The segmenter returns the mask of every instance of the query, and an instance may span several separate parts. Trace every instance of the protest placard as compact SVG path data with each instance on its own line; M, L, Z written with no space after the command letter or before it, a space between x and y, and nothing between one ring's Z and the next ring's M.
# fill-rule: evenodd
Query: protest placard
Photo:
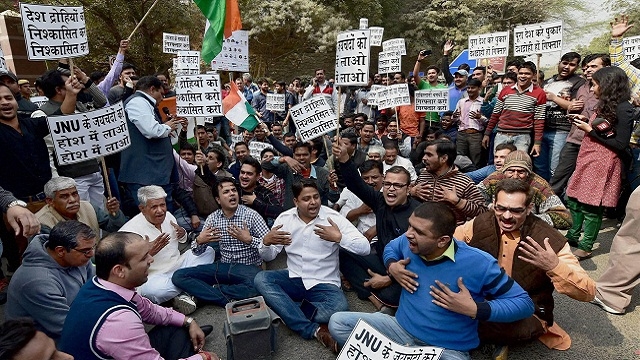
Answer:
M409 84L403 83L401 84L396 84L385 87L377 91L377 105L379 110L400 106L409 105L411 104L408 85Z
M420 90L415 92L415 112L443 112L449 110L449 92L446 88L444 89L440 89Z
M382 43L383 51L399 51L402 56L406 55L406 51L405 40L404 38L393 38L395 39L390 39L383 42Z
M266 103L266 109L269 110L279 112L284 112L285 110L285 103L286 95L284 94L269 93L267 94Z
M223 47L221 52L212 60L211 65L213 70L245 72L249 72L249 32L246 30L235 30L231 36L223 41Z
M370 106L377 106L377 91L385 87L384 85L372 85L370 90L367 94L367 105Z
M49 100L48 99L46 96L32 96L29 100L39 108L40 107L45 103Z
M630 62L640 57L640 36L634 36L632 37L624 38L623 41L624 56L626 61Z
M369 29L361 30L346 31L338 34L337 38L336 53L335 80L335 85L344 86L362 86L367 85L369 76L369 53L370 49L369 36Z
M337 119L327 97L317 96L307 100L291 108L291 117L295 124L302 141L305 142L329 132L337 128Z
M79 57L88 54L89 50L83 7L54 6L19 3L25 42L29 61Z
M244 141L243 140L243 135L241 134L231 134L231 139L232 143L230 147L232 149L234 149L236 143Z
M497 32L495 33L489 33L469 36L468 43L468 59L482 59L495 57L508 56L509 40L509 32Z
M382 44L382 40L384 32L384 28L382 27L371 27L369 28L370 32L370 45L373 46L381 46Z
M63 116L48 116L48 124L55 151L57 162L61 165L71 164L112 154L122 151L130 145L129 133L122 102L119 102L113 105L89 112Z
M190 51L190 44L189 35L185 35L168 33L163 32L163 53L178 54L179 51Z
M201 75L180 76L176 78L175 90L176 92L176 111L178 116L197 116L201 117L212 116L222 116L222 98L221 93L220 78L218 74L203 74Z
M0 49L0 70L8 70L6 64L5 57L4 59L4 54L1 48Z
M174 64L174 68L176 76L195 75L200 74L200 51L179 51L175 60Z
M250 155L251 156L259 161L261 161L261 152L266 148L273 148L272 144L268 142L252 141L251 140L248 147Z
M562 21L551 22L532 24L516 27L514 30L514 56L520 56L543 53L558 51L562 51L563 25Z
M439 360L444 350L443 348L427 346L417 347L410 347L398 344L392 341L386 336L363 320L359 320L350 335L338 356L336 360L353 360L357 359L370 360L389 360L393 359L420 360Z
M394 50L392 51L384 51L379 53L378 62L378 74L387 74L399 72L401 71L401 56L400 51Z

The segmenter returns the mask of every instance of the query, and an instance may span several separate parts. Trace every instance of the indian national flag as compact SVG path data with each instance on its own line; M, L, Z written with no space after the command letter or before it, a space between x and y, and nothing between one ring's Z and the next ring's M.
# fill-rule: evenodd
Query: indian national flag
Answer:
M221 51L224 38L230 37L233 31L242 29L240 13L237 0L193 0L200 9L207 20L207 25L203 41L201 53L202 58L206 63L210 63Z
M226 118L234 124L250 131L253 131L258 124L258 120L254 109L247 101L237 87L234 81L230 81L231 89L228 95L223 100L223 111Z

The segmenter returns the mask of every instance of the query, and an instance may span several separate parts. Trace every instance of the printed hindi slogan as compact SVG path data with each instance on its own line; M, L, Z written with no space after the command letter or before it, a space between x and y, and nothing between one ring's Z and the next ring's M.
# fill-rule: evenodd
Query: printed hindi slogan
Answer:
M484 59L504 56L508 56L509 44L509 32L498 32L494 33L491 33L475 35L471 35L468 40L468 59Z
M370 32L370 45L373 46L381 46L382 44L382 40L384 32L384 28L382 27L371 27L369 28Z
M393 38L395 39L390 39L383 42L382 43L383 51L399 51L402 56L406 55L406 50L405 39L403 38Z
M285 104L286 94L281 94L269 93L267 94L266 103L266 109L272 111L282 112L285 111Z
M376 102L379 110L400 106L409 105L411 104L409 91L408 84L404 83L402 84L396 84L384 87L384 88L377 90L377 98Z
M163 32L163 53L178 54L179 51L190 51L190 42L189 35L185 35L168 33Z
M87 55L89 50L83 7L49 6L20 3L20 10L24 35L27 51L28 59L32 61L65 58L72 58Z
M256 160L261 161L261 153L264 149L269 148L273 148L273 144L266 142L255 141L251 141L248 147L250 155L251 156L256 159Z
M640 36L634 36L632 37L624 38L623 41L624 56L626 61L630 62L640 57Z
M300 135L302 141L305 142L327 133L337 128L337 120L329 101L324 97L318 96L307 100L291 108L291 116Z
M79 114L48 117L48 122L57 160L60 165L71 164L112 154L122 151L130 145L129 133L122 102L119 102L113 105L93 111Z
M379 53L378 62L378 74L387 74L399 72L401 71L401 53L395 49L391 51L384 51Z
M211 66L213 70L248 72L249 70L249 31L245 30L237 30L232 33L232 35L224 40L221 52L211 61Z
M195 75L200 74L200 60L201 56L200 51L179 51L175 60L174 65L174 72L176 76Z
M514 30L514 56L520 56L543 53L558 51L562 51L563 25L562 21L532 24L516 27Z
M369 72L369 59L370 49L369 36L370 34L368 29L356 30L343 32L337 35L336 55L335 78L335 85L348 86L360 86L368 84Z
M367 105L370 106L377 106L377 91L386 87L383 85L372 85L370 90L367 94Z
M392 341L386 336L363 320L359 320L339 354L336 360L435 360L439 360L444 350L443 348L426 346L420 347L411 347L400 345Z
M200 117L213 116L223 116L222 105L222 98L221 94L220 77L218 74L203 74L201 75L180 76L176 78L175 90L176 92L176 111L178 116L196 116Z
M447 88L443 89L420 90L415 92L415 112L443 112L449 110L449 92Z

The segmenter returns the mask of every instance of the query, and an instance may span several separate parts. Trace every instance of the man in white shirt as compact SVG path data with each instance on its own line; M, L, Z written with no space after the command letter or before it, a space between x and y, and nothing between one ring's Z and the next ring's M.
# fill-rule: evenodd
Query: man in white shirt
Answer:
M411 182L415 182L417 175L414 167L410 160L398 155L399 153L398 145L392 142L388 142L384 144L385 154L383 160L383 168L384 172L394 166L401 166L406 169L409 173Z
M195 255L191 250L181 254L178 247L180 243L186 242L187 238L186 231L178 225L174 216L167 211L165 191L160 186L151 185L143 187L138 190L138 199L141 213L135 216L120 229L121 232L128 232L137 234L148 240L155 239L152 243L150 253L154 258L154 262L149 269L148 281L144 284L137 288L137 292L155 303L160 304L174 298L173 305L178 311L187 314L196 310L196 303L188 296L180 294L180 290L174 286L171 279L174 272L179 269L214 263L214 251L210 246L203 254Z
M327 323L332 314L348 308L346 297L340 288L341 283L339 273L338 255L341 248L359 255L368 255L370 250L369 242L350 222L334 210L321 205L320 195L314 179L302 179L293 185L293 192L295 207L284 212L276 219L273 228L264 238L259 251L263 259L267 261L273 260L282 249L286 248L287 258L287 269L263 271L257 274L254 280L254 285L259 293L263 295L267 303L283 320L288 327L306 339L316 338L325 346L337 352L337 344L328 331Z

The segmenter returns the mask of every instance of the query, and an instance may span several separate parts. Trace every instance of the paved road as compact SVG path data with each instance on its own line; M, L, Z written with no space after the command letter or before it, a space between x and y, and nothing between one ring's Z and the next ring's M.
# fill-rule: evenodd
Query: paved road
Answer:
M509 359L518 360L549 359L562 359L581 360L592 359L631 360L640 359L640 355L634 354L640 347L640 311L634 310L640 300L640 294L636 291L629 312L623 316L611 315L588 303L582 303L561 295L556 295L555 319L572 337L573 343L570 350L562 352L548 349L537 341L524 345L510 348ZM281 324L278 334L278 348L273 360L333 360L337 357L320 345L317 341L304 340ZM194 316L200 324L214 324L215 331L207 338L206 349L217 353L226 360L226 347L222 332L223 323L225 316L223 308L207 306L195 311ZM597 279L606 266L611 242L617 228L616 222L605 219L593 258L583 261L582 265L588 272L592 278ZM358 300L354 293L347 293L351 309L357 311L373 312L374 308L371 304ZM473 359L489 359L489 356L476 351L472 353ZM282 265L284 259L279 259L270 266L277 267Z

